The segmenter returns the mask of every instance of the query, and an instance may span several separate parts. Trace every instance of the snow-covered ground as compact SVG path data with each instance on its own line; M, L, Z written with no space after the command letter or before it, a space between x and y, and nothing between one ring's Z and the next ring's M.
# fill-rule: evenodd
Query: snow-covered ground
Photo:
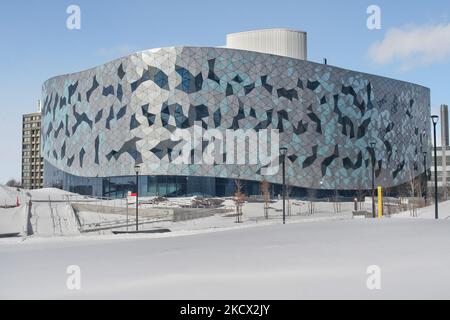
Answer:
M28 213L26 204L30 198L34 201L32 208L32 215L30 223L32 227L34 234L45 237L62 236L67 236L79 234L74 215L66 202L67 196L79 196L62 190L51 188L36 190L29 190L5 187L0 185L0 205L14 205L18 201L20 206L16 208L6 209L0 208L0 234L5 233L20 233L25 234L27 222Z
M435 208L434 204L430 204L430 205L424 208L417 209L417 218L420 219L435 219ZM450 201L444 201L446 202L439 203L438 210L439 219L450 219ZM392 217L397 218L411 218L411 213L410 211L406 211L392 216Z
M20 242L10 239L0 240L0 298L51 298L76 299L80 298L163 299L307 299L311 298L340 299L450 298L450 247L450 221L443 220L439 221L416 219L356 219L350 220L313 222L309 223L290 222L286 226L281 224L190 235L151 235L111 237L107 236L45 239L37 238ZM69 276L66 272L69 265L78 265L81 271L81 290L70 291L65 285ZM369 290L365 284L368 278L367 267L375 264L381 268L381 290Z
M308 299L313 298L348 299L437 298L450 299L450 202L439 203L440 221L434 221L434 206L418 209L418 218L411 218L409 211L381 219L351 219L352 203L343 203L341 213L335 214L332 203L317 203L315 215L309 215L305 205L292 207L292 216L288 217L286 226L281 224L281 200L271 204L270 220L263 219L263 203L248 203L244 206L243 223L236 224L234 217L223 214L188 221L148 223L141 228L168 228L173 231L167 234L113 235L108 231L79 234L74 216L66 202L55 202L71 194L59 190L46 189L29 192L34 199L46 200L50 196L53 202L34 203L31 223L36 235L26 238L0 239L0 298L45 298L76 299L80 298L195 299ZM23 207L0 210L0 233L23 231L27 211ZM80 213L82 223L106 223L127 219L123 215L92 212ZM73 265L79 266L81 271L81 290L69 290L66 285L68 277L67 268ZM369 290L366 284L368 277L367 268L374 265L379 266L381 271L381 290ZM27 198L26 191L18 192L9 188L0 188L0 202L6 199L15 203L17 196L22 204ZM178 202L184 204L190 199L172 199L167 208ZM117 206L112 202L102 201L102 205Z
M45 189L28 191L24 190L18 191L14 188L0 187L0 203L4 202L14 204L17 197L22 207L10 209L0 209L0 233L23 233L26 229L27 213L25 203L29 198L26 193L31 194L33 201L31 223L34 237L77 236L80 232L73 211L67 203L68 197L72 200L85 200L93 206L100 206L107 211L109 207L113 208L124 207L126 202L122 199L110 200L92 199L56 189ZM141 225L139 229L167 228L174 232L210 231L234 228L243 228L261 225L280 223L282 216L282 201L276 201L270 204L269 219L264 218L264 203L246 203L243 208L242 224L235 224L235 218L228 213L219 213L209 217L185 221L173 222L169 220L158 221L147 219L145 224ZM338 214L333 213L333 203L316 203L315 215L308 215L307 203L298 201L292 201L291 215L286 218L291 221L313 221L341 219L351 219L352 203L343 203ZM109 214L105 212L84 212L79 212L80 222L89 229L96 230L98 225L98 231L86 233L83 235L91 236L111 234L113 229L101 229L106 226L126 226L127 216L123 214ZM174 198L156 205L144 204L139 207L144 208L153 208L157 207L170 208L190 205L193 198ZM129 228L134 229L134 203L129 209ZM233 210L234 205L232 200L227 199L223 203L225 208ZM114 229L126 230L126 227ZM152 199L141 198L144 201ZM141 223L145 220L141 218Z
M25 207L15 207L17 208L5 209L0 208L0 234L17 233L21 233L25 231L25 227L26 223L27 215Z

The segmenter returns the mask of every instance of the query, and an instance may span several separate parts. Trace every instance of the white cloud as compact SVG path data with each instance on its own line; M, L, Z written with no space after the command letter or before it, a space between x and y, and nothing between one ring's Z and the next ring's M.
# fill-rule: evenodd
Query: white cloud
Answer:
M404 71L412 69L419 66L445 62L450 60L450 24L446 24L419 26L408 26L400 28L394 28L387 31L383 40L375 43L369 48L369 56L375 63L382 64L387 64L395 62L400 62L400 69Z

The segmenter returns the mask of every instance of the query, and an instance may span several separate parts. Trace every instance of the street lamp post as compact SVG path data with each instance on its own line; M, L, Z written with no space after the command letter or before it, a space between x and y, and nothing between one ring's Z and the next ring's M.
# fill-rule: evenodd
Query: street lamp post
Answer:
M138 202L139 184L139 178L140 166L136 164L134 167L136 175L136 231L138 231Z
M423 152L424 160L424 169L425 183L424 196L425 206L427 203L427 194L428 182L427 167L426 162L427 164L426 156L427 158L427 152Z
M434 116L431 116L433 124L434 134L434 176L435 184L435 219L438 219L438 191L437 172L437 150L436 131L436 126L438 122L439 118L437 115L432 115Z
M376 144L375 142L371 142L370 145L372 152L372 160L371 158L372 166L372 212L373 218L376 218L375 207L375 167L375 148Z
M282 147L281 149L280 147L280 154L282 162L282 173L283 177L282 181L283 185L282 191L283 195L283 224L285 224L285 201L286 195L285 176L285 158L287 153L287 149L286 147Z

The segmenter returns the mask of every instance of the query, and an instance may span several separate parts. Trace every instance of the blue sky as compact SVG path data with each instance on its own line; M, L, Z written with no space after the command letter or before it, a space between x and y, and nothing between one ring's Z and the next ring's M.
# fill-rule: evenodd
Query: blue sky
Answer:
M20 178L21 130L21 114L36 111L36 102L40 97L41 84L47 79L56 75L78 71L89 68L138 50L176 45L217 46L224 44L227 33L260 28L284 27L308 31L308 60L319 62L326 56L329 64L404 80L424 85L431 89L433 110L443 103L450 104L449 76L450 72L450 40L448 29L450 22L450 4L448 0L418 1L353 0L339 1L287 1L283 0L269 1L234 1L193 0L189 1L99 0L81 1L45 0L10 1L2 1L0 9L0 38L3 46L0 52L0 82L1 106L0 147L1 153L0 183L4 183L9 177ZM81 30L67 30L66 25L66 9L71 3L81 7ZM366 26L367 15L366 10L371 3L381 7L382 30L369 30ZM399 33L392 33L393 29L403 31L411 41L403 43L397 39ZM370 49L375 43L379 43L375 51Z

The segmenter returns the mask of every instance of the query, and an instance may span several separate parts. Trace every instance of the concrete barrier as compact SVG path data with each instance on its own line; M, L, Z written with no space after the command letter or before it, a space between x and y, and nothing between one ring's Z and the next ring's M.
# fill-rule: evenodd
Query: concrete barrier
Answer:
M166 220L172 220L173 222L190 220L202 218L228 212L228 209L220 208L139 208L139 217L146 218ZM82 203L73 203L71 205L76 214L79 212L91 212L107 214L127 215L127 207L116 207ZM133 216L135 213L135 208L128 208L128 215Z
M75 212L91 212L107 214L124 215L135 215L135 208L132 208L120 207L104 206L92 204L86 204L76 203L71 205ZM174 213L172 209L168 209L150 208L139 208L139 217L158 219L172 219Z
M173 218L172 220L173 222L190 220L202 218L210 216L212 216L217 213L215 209L192 208L174 208L173 211Z
M352 212L353 216L354 219L356 217L361 218L373 218L373 216L372 212L360 210L361 211L354 211Z

